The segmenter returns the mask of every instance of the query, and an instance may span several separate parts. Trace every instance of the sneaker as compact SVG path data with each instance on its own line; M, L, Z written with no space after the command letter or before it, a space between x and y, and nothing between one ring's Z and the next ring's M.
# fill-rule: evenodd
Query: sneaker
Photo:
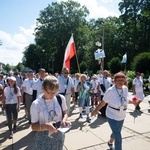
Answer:
M110 149L111 150L113 150L113 144L109 142L107 143Z
M89 122L91 121L91 118L88 116L87 115L86 121Z
M81 112L79 115L79 118L83 118L83 114Z
M11 130L9 138L10 139L14 138L13 137L13 132Z

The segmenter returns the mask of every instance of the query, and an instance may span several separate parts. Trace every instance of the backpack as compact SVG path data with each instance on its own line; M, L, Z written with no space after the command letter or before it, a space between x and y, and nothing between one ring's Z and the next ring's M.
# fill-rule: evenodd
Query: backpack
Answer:
M62 107L62 100L59 94L57 94L56 97L59 104L61 108L62 113L62 117L63 119L64 115Z

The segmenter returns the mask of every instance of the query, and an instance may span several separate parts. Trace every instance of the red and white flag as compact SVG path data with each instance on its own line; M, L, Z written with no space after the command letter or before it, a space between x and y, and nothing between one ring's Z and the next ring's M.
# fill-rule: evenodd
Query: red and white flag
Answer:
M73 35L72 35L69 41L65 51L64 59L63 64L63 68L67 67L70 71L70 61L72 57L76 54L76 50L74 40Z

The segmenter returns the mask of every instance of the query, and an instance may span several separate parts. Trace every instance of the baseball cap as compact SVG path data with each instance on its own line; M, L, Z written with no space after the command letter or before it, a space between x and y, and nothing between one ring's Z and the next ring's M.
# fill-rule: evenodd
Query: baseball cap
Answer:
M31 68L30 70L29 68L28 73L34 73L34 72Z
M42 71L46 72L47 71L43 68L41 68L40 67L39 72Z

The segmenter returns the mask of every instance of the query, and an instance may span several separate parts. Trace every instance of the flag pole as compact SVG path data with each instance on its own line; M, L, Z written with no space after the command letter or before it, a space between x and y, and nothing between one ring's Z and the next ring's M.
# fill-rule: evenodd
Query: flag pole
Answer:
M126 65L127 61L126 59L125 66L125 74L126 72ZM125 53L126 55L127 57L127 52Z
M79 63L77 55L77 50L75 56L76 54L76 57L77 65L79 73L81 73L80 70ZM73 32L72 35L73 37Z
M77 55L77 51L76 50L76 55L77 65L79 73L81 73L80 70L79 63Z

